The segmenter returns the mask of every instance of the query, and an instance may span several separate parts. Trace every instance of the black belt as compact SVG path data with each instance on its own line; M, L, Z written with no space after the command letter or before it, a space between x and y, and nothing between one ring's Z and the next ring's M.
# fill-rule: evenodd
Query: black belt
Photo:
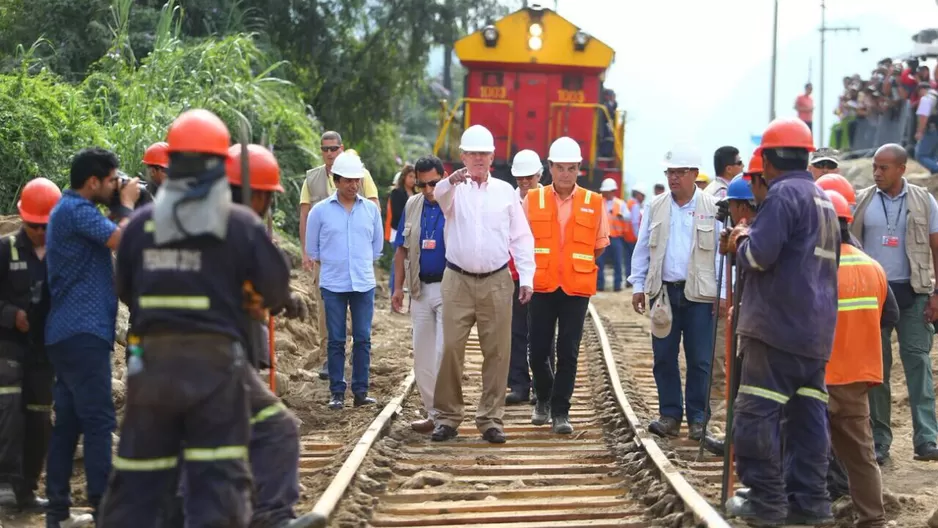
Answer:
M479 273L475 273L466 271L461 268L450 262L447 262L446 265L448 268L461 274L471 277L479 279L485 278L493 275L507 268L508 264L507 262L503 265L497 269L489 272Z
M443 274L429 274L419 273L419 280L424 283L437 283L441 282L443 278Z
M685 288L686 281L674 281L676 282L663 281L663 284L681 289Z

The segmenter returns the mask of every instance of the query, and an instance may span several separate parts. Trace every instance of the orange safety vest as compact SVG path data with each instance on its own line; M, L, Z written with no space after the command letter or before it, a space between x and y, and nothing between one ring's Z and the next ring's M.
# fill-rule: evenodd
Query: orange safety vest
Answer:
M386 206L386 216L384 230L384 239L392 244L395 242L391 238L391 232L392 228L391 221L391 206L392 206L390 194L389 194L387 199ZM396 228L398 226L392 226Z
M578 186L574 189L571 216L565 227L562 248L557 205L552 185L530 190L527 199L527 215L534 238L534 247L536 270L534 280L534 292L549 293L561 288L569 295L590 297L596 293L597 267L595 257L597 233L600 228L602 219L600 215L605 214L603 200L599 195Z
M628 242L633 243L637 241L631 221L631 204L635 203L631 198L627 203L618 198L613 198L613 205L608 217L610 238L623 238Z
M887 277L880 264L858 249L842 243L840 265L838 272L838 313L832 353L826 369L826 385L840 385L861 382L877 385L883 383L883 364L880 322L882 313L882 307L887 295Z

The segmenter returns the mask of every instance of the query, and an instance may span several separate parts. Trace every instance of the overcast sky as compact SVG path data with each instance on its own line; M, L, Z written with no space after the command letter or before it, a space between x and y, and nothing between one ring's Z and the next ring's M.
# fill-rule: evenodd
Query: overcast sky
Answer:
M607 85L617 91L620 108L629 110L625 162L629 183L663 181L660 162L671 145L683 139L699 144L706 172L712 174L712 152L724 143L739 147L747 161L752 152L751 135L760 133L769 120L769 78L770 73L773 0L659 0L655 2L628 2L624 0L559 0L558 12L616 49L616 60L607 77ZM859 26L860 32L827 33L826 61L825 128L834 123L833 111L843 76L859 72L866 79L880 58L911 51L913 34L926 27L938 27L938 7L935 0L827 0L827 26ZM793 103L809 76L815 87L815 132L820 125L820 0L780 0L776 116L794 116ZM543 4L553 9L552 0Z

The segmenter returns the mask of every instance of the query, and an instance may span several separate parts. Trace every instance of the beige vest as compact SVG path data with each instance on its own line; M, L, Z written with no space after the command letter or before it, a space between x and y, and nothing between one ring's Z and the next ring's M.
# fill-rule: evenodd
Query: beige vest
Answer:
M420 271L419 267L421 247L421 218L425 199L422 194L415 194L409 197L404 210L404 217L405 223L403 233L404 243L403 247L407 249L407 256L404 263L405 275L405 283L412 299L419 299L421 286L419 275Z
M905 236L906 253L910 263L911 275L910 283L915 292L921 294L931 294L933 290L931 278L932 258L929 240L929 223L930 199L928 191L922 187L906 182L907 195L906 202L908 209L907 224ZM877 193L876 185L860 190L857 194L857 204L854 213L854 221L850 228L853 235L862 241L864 213Z
M310 200L310 205L312 206L332 195L333 190L330 190L329 181L330 176L326 170L325 164L324 165L311 169L306 172L306 185L309 192ZM364 197L364 186L360 184L358 194Z
M717 295L715 262L716 240L716 198L698 189L695 193L694 228L691 253L685 287L685 297L692 302L713 302ZM649 236L650 262L644 288L646 296L651 300L659 295L662 287L663 264L670 231L671 193L666 192L652 199L649 215Z
M721 191L727 191L728 186L721 178L715 177L713 181L704 189L704 192L712 196L716 196Z

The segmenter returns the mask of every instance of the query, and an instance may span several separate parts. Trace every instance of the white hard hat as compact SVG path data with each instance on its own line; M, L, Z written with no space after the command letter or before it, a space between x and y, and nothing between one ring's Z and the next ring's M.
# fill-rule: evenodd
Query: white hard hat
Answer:
M600 192L615 191L618 189L617 182L611 178L607 178L602 181L600 188Z
M514 157L511 168L511 174L516 177L527 177L541 174L543 170L543 166L540 158L538 154L532 150L528 149L518 152Z
M395 175L392 182L392 185L397 185L400 177L401 175L401 171L398 171Z
M332 173L348 179L360 179L364 178L365 172L365 168L361 160L356 154L346 151L339 154L334 161L332 168Z
M494 138L492 134L488 129L481 125L472 125L462 134L460 148L464 152L479 152L492 153L495 151Z
M699 151L694 147L688 144L679 144L667 152L663 164L666 168L676 168L701 169L701 157Z
M569 137L561 137L554 141L549 150L548 160L555 163L580 163L582 160L580 145L573 139Z

